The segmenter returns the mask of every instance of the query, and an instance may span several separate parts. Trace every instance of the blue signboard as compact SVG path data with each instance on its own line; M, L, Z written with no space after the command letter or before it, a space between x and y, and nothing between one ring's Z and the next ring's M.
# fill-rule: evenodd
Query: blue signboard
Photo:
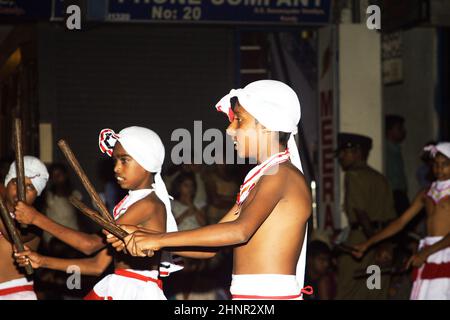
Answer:
M87 20L101 20L109 22L181 22L204 23L253 24L300 25L324 25L330 23L331 11L331 0L108 0L86 0L87 10ZM53 19L57 20L65 17L63 0L54 0L54 12ZM64 4L71 2L66 0Z
M0 0L0 15L1 21L9 23L17 21L29 20L34 19L49 19L51 15L51 0Z

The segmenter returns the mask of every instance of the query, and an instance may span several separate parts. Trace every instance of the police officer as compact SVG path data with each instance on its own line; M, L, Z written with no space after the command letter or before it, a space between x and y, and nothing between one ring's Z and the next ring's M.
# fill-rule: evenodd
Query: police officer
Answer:
M345 173L344 208L349 224L350 230L346 243L351 246L367 239L370 234L379 230L396 217L391 189L386 178L367 164L367 160L372 146L372 139L362 135L341 132L338 136L338 148L336 152L341 167ZM390 265L391 258L389 247L384 243L368 252L362 259L358 260L349 254L341 254L338 259L337 299L387 299L389 286L390 275L382 273L378 279L375 271L369 272L366 277L356 277L358 273L365 272L370 265L380 266L380 270Z

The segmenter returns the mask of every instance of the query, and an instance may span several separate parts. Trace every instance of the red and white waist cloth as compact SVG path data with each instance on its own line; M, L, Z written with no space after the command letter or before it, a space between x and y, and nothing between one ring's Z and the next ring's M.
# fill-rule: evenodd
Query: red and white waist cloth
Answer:
M0 283L0 300L37 300L37 297L34 291L34 285L33 281L29 281L25 278L19 278L21 279L16 279L6 282Z
M140 271L128 269L117 269L114 274L108 275L95 285L93 289L83 300L167 300L162 289L162 282L158 277L159 272L157 270L149 271Z
M232 280L230 290L233 300L303 300L303 294L312 294L312 287L300 288L299 284L295 275L265 274L247 274L245 275L232 275Z
M414 270L413 277L414 282L410 297L411 300L450 300L450 246L429 256L424 264L419 268ZM426 246L430 246L444 238L442 237L426 237L420 241L419 250Z

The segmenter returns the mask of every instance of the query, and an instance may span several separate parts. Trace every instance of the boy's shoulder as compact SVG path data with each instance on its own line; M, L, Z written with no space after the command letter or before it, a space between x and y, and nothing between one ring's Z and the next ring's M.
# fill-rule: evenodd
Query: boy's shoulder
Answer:
M290 162L284 162L267 170L266 174L262 177L261 182L265 184L272 184L275 189L281 186L286 187L293 186L301 188L306 186L306 181L304 176L302 172Z
M266 176L274 177L276 179L284 179L292 177L292 178L296 178L303 179L304 181L304 176L302 172L290 162L286 161L286 162L281 163L272 167L268 169L265 175Z
M158 197L155 192L153 192L141 199L135 202L130 208L133 207L133 209L140 209L145 210L150 212L154 212L155 210L164 209L165 209L165 205L164 204Z

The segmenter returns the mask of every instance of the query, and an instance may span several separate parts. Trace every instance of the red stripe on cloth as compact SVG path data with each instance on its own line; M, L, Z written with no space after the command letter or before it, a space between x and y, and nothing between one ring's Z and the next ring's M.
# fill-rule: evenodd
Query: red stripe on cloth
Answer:
M435 204L437 204L443 200L449 197L450 197L450 195L445 195L444 197L440 198L436 201L432 196L427 194L426 196L430 198L433 202Z
M118 211L117 213L117 211L125 200L127 199L128 195L127 195L114 207L113 211L113 215L115 219L119 213Z
M103 297L97 295L94 290L92 290L82 299L85 300L113 300L113 298L111 296Z
M232 295L233 300L234 299L250 299L257 300L255 299L272 300L287 300L296 299L300 297L304 294L309 295L313 294L313 288L310 286L308 286L301 289L300 293L296 295L280 296L270 296L250 295Z
M269 161L258 170L250 177L245 181L244 181L243 185L244 185L254 178L257 175L267 166L269 165L273 165L277 164L272 162L272 161L278 158L280 158L286 156L289 152L289 150L287 148L286 151L284 153L280 154L279 154L275 157ZM288 159L284 160L287 161Z
M153 282L157 284L160 289L162 289L163 285L162 281L160 279L156 279L149 277L144 276L140 274L136 273L123 269L116 269L115 272L115 274L121 276L129 278L131 278L146 282Z
M450 262L446 262L448 263L435 264L437 263L425 263L421 274L420 279L426 279L430 280L431 279L446 278L450 278ZM416 267L413 273L413 279L414 281L418 279L418 270Z
M255 300L259 299L264 300L289 300L298 298L302 296L302 293L301 293L297 295L285 296L269 296L249 295L232 295L232 299L244 299Z
M3 296L16 293L23 292L34 291L34 289L33 285L23 285L25 286L20 286L3 289L0 289L0 296Z

